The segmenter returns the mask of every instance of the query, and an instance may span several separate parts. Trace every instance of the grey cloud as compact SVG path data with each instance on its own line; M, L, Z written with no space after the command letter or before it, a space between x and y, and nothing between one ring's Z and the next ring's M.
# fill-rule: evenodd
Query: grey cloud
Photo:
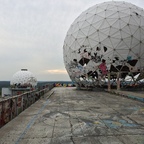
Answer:
M67 32L70 26L75 19L84 11L88 8L98 3L104 2L104 0L0 0L0 57L1 65L0 67L1 71L0 80L10 80L13 74L18 71L22 68L27 68L36 75L38 80L69 80L68 74L60 74L55 76L54 74L43 74L39 72L49 69L65 69L63 61L63 43ZM138 6L144 6L144 0L138 0L136 1L132 0L125 0Z

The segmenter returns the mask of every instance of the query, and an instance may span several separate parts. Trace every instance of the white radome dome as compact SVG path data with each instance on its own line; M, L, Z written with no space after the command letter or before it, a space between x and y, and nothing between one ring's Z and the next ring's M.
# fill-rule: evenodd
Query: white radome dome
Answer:
M26 86L30 87L29 86L35 87L37 84L37 80L33 74L29 71L26 69L21 69L21 70L15 73L12 78L10 82L10 85L20 85L21 87Z
M107 71L114 72L127 72L121 75L122 78L125 79L126 75L131 72L138 71L142 71L144 68L144 10L130 3L118 1L111 1L95 5L91 7L85 11L79 16L75 20L70 27L67 33L66 37L64 41L63 52L64 61L66 69L69 75L72 80L79 84L83 83L85 86L84 80L92 84L99 79L99 75L102 75L103 69L99 67L104 61L105 65L106 63Z

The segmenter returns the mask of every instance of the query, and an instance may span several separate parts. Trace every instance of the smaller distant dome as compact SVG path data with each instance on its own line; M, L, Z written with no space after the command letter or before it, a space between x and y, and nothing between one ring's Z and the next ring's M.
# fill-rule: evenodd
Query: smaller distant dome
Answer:
M21 69L21 70L15 73L12 78L10 82L11 87L12 86L25 87L35 87L37 84L37 80L33 74L29 71L26 69Z

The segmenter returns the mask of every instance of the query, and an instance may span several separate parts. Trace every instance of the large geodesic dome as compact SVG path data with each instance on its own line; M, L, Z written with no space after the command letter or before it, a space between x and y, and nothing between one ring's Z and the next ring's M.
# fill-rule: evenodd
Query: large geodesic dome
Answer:
M65 66L68 73L71 79L79 85L88 86L95 86L104 84L107 80L107 74L110 73L111 75L110 79L114 81L116 80L116 74L119 73L122 82L127 82L125 81L140 82L144 77L143 71L144 69L144 10L130 3L117 1L111 1L95 5L91 7L85 11L79 16L75 20L70 27L67 33L66 37L64 41L63 52Z
M20 88L35 87L37 84L37 80L35 76L32 74L34 73L32 73L26 69L21 69L21 70L15 73L12 78L10 82L10 85L14 88Z

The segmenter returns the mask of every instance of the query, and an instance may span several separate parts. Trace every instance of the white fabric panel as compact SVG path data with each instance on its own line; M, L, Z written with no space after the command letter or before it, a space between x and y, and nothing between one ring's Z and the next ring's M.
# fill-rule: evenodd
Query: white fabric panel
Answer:
M100 28L101 33L108 35L110 35L110 27L105 28L101 29Z
M141 35L141 40L144 40L144 29L140 29L140 34L141 32L140 37Z
M141 58L143 58L144 60L144 56L141 55L144 55L144 43L141 43L139 47L141 48L139 48L140 50L140 54Z
M99 34L100 33L96 32L90 35L89 36L90 39L97 41L99 41Z
M93 25L89 27L88 35L90 35L94 33L96 33L97 30Z
M137 26L138 25L136 21L133 17L130 17L130 19L129 24Z
M84 45L89 46L90 44L89 45L89 40L87 39L86 38L83 44Z
M120 23L118 19L112 26L114 28L119 29L120 27Z
M93 14L92 14L88 12L87 12L85 16L87 21L89 21L87 20L93 17Z
M91 27L88 26L86 27L81 29L81 30L84 34L86 37L88 35L89 29Z
M76 39L72 36L70 36L70 38L67 44L70 46L72 45L75 40Z
M127 59L127 58L129 51L130 50L123 49L125 50L121 49L117 49L116 51L118 55L119 57L120 55L120 60Z
M132 36L136 31L137 31L138 27L139 26L129 25L129 28Z
M74 38L78 37L78 35L79 31L77 31L72 34Z
M141 19L140 26L144 26L144 17L141 17Z
M120 42L121 40L120 39L116 39L115 37L110 39L112 43L114 50Z
M82 46L85 40L85 38L79 38L78 41L81 46Z
M114 13L113 15L108 16L108 18L116 18L116 20L119 16L118 13Z
M89 18L85 20L89 23L92 23L94 18L94 15Z
M107 9L109 10L113 10L115 6L113 5L115 4L110 4L112 3L108 4L107 5ZM116 8L116 10L117 10L117 9Z
M130 47L131 49L131 41L132 43L131 37L128 37L124 39L123 40L129 49Z
M94 15L96 12L96 7L95 9L96 5L93 6L87 10L89 13Z
M128 38L126 37L130 37L130 34L126 32L122 31L121 30L121 35L123 39Z
M106 9L108 4L107 3L103 3L98 6L101 7L104 11Z
M100 7L97 7L96 12L98 15L99 13L104 11L104 9Z
M113 47L111 42L110 38L107 38L102 42L103 44L104 45L112 48Z
M131 45L132 43L131 47L133 48L141 42L137 39L133 37L132 40L132 41Z
M130 9L125 8L122 10L120 10L120 17L124 17L128 15L130 15L131 12ZM119 9L119 8L118 7L118 9Z
M75 43L74 41L70 46L73 50L76 50Z
M141 38L140 32L141 34L141 31L139 27L136 32L135 32L133 36L137 39L139 40L143 40Z
M112 27L110 30L110 33L109 34L112 38L112 35L118 32L120 30Z
M102 29L110 27L109 23L108 23L105 19L100 27L100 29Z
M92 24L95 23L100 22L98 21L103 21L103 18L101 16L95 15L95 17L93 19Z
M129 34L130 37L132 33L131 32L130 26L125 25L127 26L123 27L122 31L128 34Z
M78 33L77 38L85 38L87 36L81 31L83 30L79 30Z
M121 42L117 45L116 49L121 49L126 50L124 49L129 49L127 46L127 44L126 46L124 41L119 41Z
M139 58L141 54L140 53L140 44L137 44L136 46L132 48L132 51L137 59L138 59L138 56Z
M71 30L69 31L74 32L75 32L79 30L78 26L77 25L76 23L75 25L73 25Z
M140 16L141 17L138 13L138 16L134 15L136 16L133 16L133 19L138 23L136 24L140 25L141 20Z
M108 10L112 10L116 12L118 9L118 7L114 5L112 5L112 6L108 8Z
M128 24L129 24L130 16L128 15L127 17L123 17L122 20L123 21Z
M89 26L90 24L86 21L82 24L81 29L82 30L84 28Z
M127 23L123 21L123 20L122 18L120 22L119 20L120 25L120 29L123 29L127 24Z
M98 44L98 42L89 38L88 41L89 39L89 43L91 47L96 47Z
M99 29L102 24L104 20L101 20L101 21L94 23L93 22L93 26L97 29Z
M105 17L107 18L115 13L116 12L112 10L108 10L108 12L106 12Z
M122 36L121 38L121 33L122 32L118 31L112 35L111 36L115 38L120 38L121 40Z
M107 38L108 38L108 36L100 32L99 33L99 38L100 42L101 42Z
M83 24L85 21L80 21L77 23L77 27L80 29L81 29Z
M101 18L105 18L106 17L105 12L106 11L101 11L103 12L97 13L97 15L103 17Z

